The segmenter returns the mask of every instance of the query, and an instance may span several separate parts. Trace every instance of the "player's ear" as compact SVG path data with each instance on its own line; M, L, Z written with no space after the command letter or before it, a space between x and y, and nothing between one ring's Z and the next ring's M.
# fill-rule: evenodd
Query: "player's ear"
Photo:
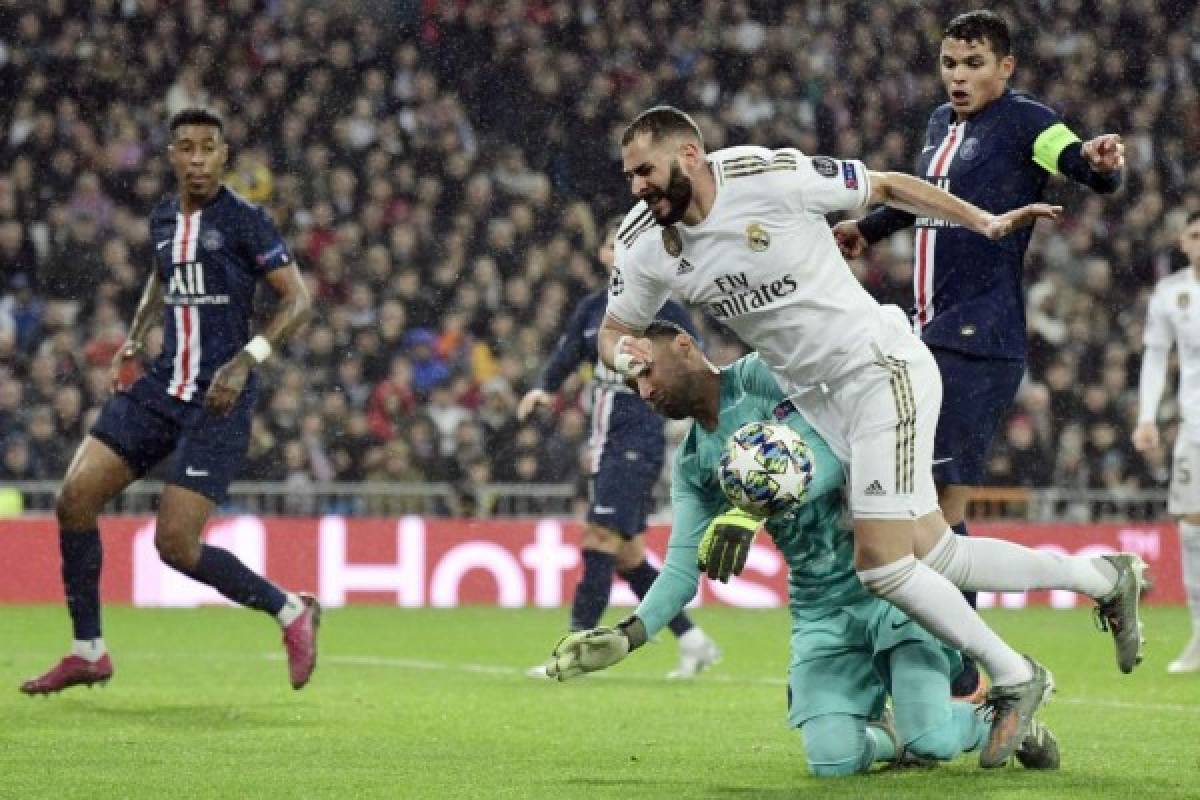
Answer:
M1000 59L999 65L1001 73L1006 82L1011 77L1015 70L1015 57L1010 54Z

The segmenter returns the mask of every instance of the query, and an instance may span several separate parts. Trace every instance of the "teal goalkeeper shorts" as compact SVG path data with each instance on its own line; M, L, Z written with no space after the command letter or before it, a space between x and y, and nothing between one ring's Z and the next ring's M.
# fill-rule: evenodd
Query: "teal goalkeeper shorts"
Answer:
M961 671L961 657L887 602L870 596L850 605L836 608L794 610L792 616L791 661L789 669L789 725L799 727L814 717L835 713L849 714L870 719L877 718L882 711L891 682L888 653L898 645L909 642L920 643L938 656L949 681ZM911 702L945 703L944 687L931 687L930 698L907 698Z

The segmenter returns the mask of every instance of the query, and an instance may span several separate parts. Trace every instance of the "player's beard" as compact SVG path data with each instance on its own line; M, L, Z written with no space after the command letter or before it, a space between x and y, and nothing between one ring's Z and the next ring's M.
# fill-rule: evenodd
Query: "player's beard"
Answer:
M693 186L689 177L684 173L677 159L671 165L668 184L662 194L668 201L669 209L665 216L660 216L655 212L655 220L662 226L670 226L680 221L689 207L693 193ZM650 203L652 210L654 204Z

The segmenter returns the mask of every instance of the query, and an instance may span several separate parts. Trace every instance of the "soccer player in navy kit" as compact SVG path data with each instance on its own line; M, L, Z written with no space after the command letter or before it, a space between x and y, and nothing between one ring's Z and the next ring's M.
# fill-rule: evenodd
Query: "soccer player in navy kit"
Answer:
M884 206L858 220L841 222L833 229L845 256L856 257L869 245L901 229L915 225L914 265L915 327L936 358L942 376L944 393L935 437L934 470L942 513L957 533L967 535L965 512L972 487L983 483L989 448L999 423L1016 394L1025 369L1026 331L1022 271L1032 227L995 242L961 227ZM946 28L941 46L940 69L949 100L932 113L916 174L987 211L1002 213L1040 200L1050 174L1063 174L1104 194L1117 190L1124 160L1120 137L1109 133L1082 143L1055 112L1030 96L1007 88L1015 65L1007 22L992 11L972 11L954 18ZM981 682L970 661L954 688L956 696L971 695Z
M244 458L257 392L257 379L252 370L308 318L312 301L281 236L263 209L242 199L220 183L228 156L221 119L206 110L188 109L173 116L168 156L177 180L178 195L165 198L151 213L150 226L156 247L155 263L124 345L113 362L113 394L69 465L57 502L64 588L74 631L73 650L46 673L21 685L26 694L48 694L73 686L107 682L114 668L101 636L99 586L102 552L96 519L106 503L168 456L173 456L160 499L154 543L166 564L243 605L272 614L281 625L292 687L303 688L314 670L320 608L314 597L285 592L246 567L231 552L202 543L201 534L214 506L222 501ZM251 338L249 328L255 288L264 279L280 296L274 315L261 333ZM163 352L139 379L130 382L148 333L158 318L164 326Z
M665 453L664 418L651 409L625 382L621 376L600 361L597 349L597 333L606 311L608 287L587 295L576 308L535 386L520 401L517 417L524 419L538 404L549 404L567 377L585 361L594 365L591 450L591 498L581 547L584 570L573 599L570 626L572 632L596 627L608 604L614 572L626 581L640 599L646 595L659 572L646 561L642 536L652 500L652 491L661 472ZM681 660L669 678L691 678L720 658L718 646L682 612L669 621L668 627L679 639ZM684 307L671 300L662 309L659 316L677 323L695 337L694 325ZM622 234L617 223L609 226L599 252L600 261L611 271L613 265L615 239ZM545 677L545 668L541 665L529 669L530 677Z

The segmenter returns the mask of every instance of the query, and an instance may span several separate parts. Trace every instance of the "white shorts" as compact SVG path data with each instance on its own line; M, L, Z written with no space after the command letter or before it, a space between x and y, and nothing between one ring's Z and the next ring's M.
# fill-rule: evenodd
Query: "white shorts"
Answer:
M1172 460L1171 477L1168 496L1168 513L1173 516L1180 516L1200 513L1200 477L1197 473L1200 468L1200 443L1185 439L1181 432L1175 442Z
M824 391L813 389L792 396L791 400L804 417L829 443L835 454L847 463L849 473L848 498L854 518L893 519L915 519L938 509L938 497L932 474L934 442L942 395L941 377L934 357L921 341L910 333L891 342L887 355L879 354L873 364L860 368Z

